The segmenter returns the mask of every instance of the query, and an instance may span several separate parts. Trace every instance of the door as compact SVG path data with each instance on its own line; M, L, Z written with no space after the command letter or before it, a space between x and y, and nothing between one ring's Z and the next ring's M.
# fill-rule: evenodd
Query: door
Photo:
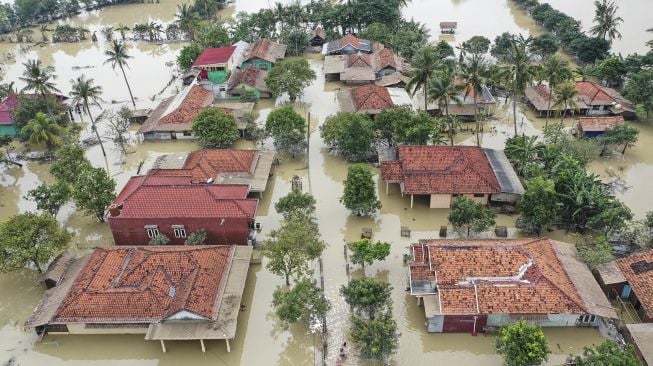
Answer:
M172 131L174 132L171 132L171 139L175 140L176 138L177 140L176 132Z
M623 299L628 299L630 295L631 291L631 289L630 285L626 284L623 289L620 297Z

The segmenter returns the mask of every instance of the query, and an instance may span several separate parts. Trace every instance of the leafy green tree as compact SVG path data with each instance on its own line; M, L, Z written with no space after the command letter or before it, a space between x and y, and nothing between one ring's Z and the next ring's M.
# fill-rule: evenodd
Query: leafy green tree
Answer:
M185 3L177 5L176 22L179 26L181 30L187 34L192 42L194 40L195 30L198 24L199 18L194 10L190 4Z
M392 286L386 283L380 281L374 278L362 277L363 278L352 279L348 285L341 286L340 293L348 304L353 308L356 316L364 316L368 319L372 320L376 318L376 314L391 310L391 298Z
M47 115L61 126L65 126L68 122L67 115L61 113L63 112L62 105L54 95L49 95L45 98L36 98L31 95L19 95L18 96L19 103L12 112L12 119L19 130L26 126L28 122L34 118L36 114L40 112Z
M504 362L507 366L536 366L547 360L551 351L540 326L528 324L524 319L519 321L505 326L500 329L496 344L497 353L503 356Z
M376 185L373 179L373 175L369 167L363 164L354 164L348 168L347 176L344 182L344 192L341 201L347 209L360 216L364 216L371 215L381 208L381 203L377 198L376 189Z
M621 202L615 199L603 204L598 212L588 220L588 225L590 229L602 232L607 235L611 232L617 232L624 228L633 217L632 211Z
M626 124L622 124L606 130L600 138L601 142L605 145L622 145L623 147L621 153L625 154L626 149L634 147L638 140L639 130L636 128Z
M128 54L128 49L127 45L123 42L118 41L114 40L111 44L111 47L105 51L105 56L107 56L105 63L110 63L114 71L117 65L120 68L130 96L134 109L136 107L134 98L128 81L126 75L124 68L128 66L128 60L133 57Z
M288 94L291 102L293 102L302 94L303 90L308 86L316 79L316 75L305 58L297 57L285 58L279 61L273 66L265 80L267 87L274 96L278 97L284 93Z
M87 214L96 217L100 223L105 221L104 215L107 208L113 201L116 197L115 192L116 183L103 168L91 168L82 170L73 186L72 195L77 207L82 210Z
M60 228L55 218L46 213L38 215L29 212L10 217L7 221L0 223L0 272L7 272L21 269L30 264L35 266L38 272L42 273L42 268L58 250L67 247L74 235Z
M266 134L274 139L274 144L277 150L292 154L293 156L305 150L307 145L306 136L306 131L307 125L306 120L295 111L291 105L285 105L270 112L266 120L265 128Z
M290 287L290 279L293 278L297 281L309 272L308 263L312 260L318 258L321 254L326 245L322 240L319 233L319 229L313 217L303 212L293 212L288 219L284 219L281 223L281 228L271 232L262 247L262 253L268 260L266 268L274 274L284 277L286 285Z
M411 109L405 106L397 106L390 109L382 110L375 118L373 125L378 139L382 142L389 146L393 146L397 144L396 137L399 126L410 126L412 117L413 117L414 113ZM327 139L332 139L325 131L322 136L328 144Z
M624 95L631 101L637 105L639 109L644 111L647 119L649 117L651 109L653 111L653 71L647 70L638 70L630 75L624 86Z
M357 345L360 350L360 358L363 360L378 360L382 361L387 359L396 351L398 344L398 338L397 325L389 311L372 320L367 320L354 316L352 318L351 338Z
M372 23L360 34L361 38L387 45L391 44L392 33L386 25L381 23Z
M49 151L50 150L61 143L65 129L57 124L53 119L49 118L45 113L37 112L33 119L29 120L27 124L21 129L21 133L29 136L29 142L32 144L40 144L45 143Z
M490 226L495 225L496 214L491 210L487 208L483 205L465 197L460 196L455 199L448 217L449 223L453 226L456 231L466 232L466 236L469 237L472 232L475 233L481 232L487 230Z
M301 320L309 324L314 324L320 322L331 307L330 303L326 298L322 290L314 285L309 279L305 278L296 283L292 288L277 288L273 294L273 305L277 316L285 325L295 323Z
M378 241L375 243L365 238L350 244L350 248L353 253L350 258L353 264L361 264L364 268L366 264L370 265L375 261L383 261L390 253L390 243Z
M192 65L195 61L200 55L204 49L198 44L194 42L183 47L180 52L176 59L178 65L180 69L185 70L190 69Z
M401 20L399 30L395 33L390 33L391 39L390 43L395 51L406 59L412 59L417 53L422 45L427 44L429 37L429 33L424 24L418 22Z
M598 346L590 347L585 347L582 355L574 357L574 361L577 366L639 366L640 364L632 345L627 345L624 347L619 346L617 343L611 340L606 340Z
M48 213L55 217L60 209L70 198L71 193L69 185L62 181L58 181L55 183L50 185L43 183L36 188L29 191L26 198L34 200L37 205L37 209Z
M542 64L540 70L540 79L546 81L551 91L555 90L558 85L572 79L572 72L569 66L568 62L564 61L557 56L553 55L554 56L547 57ZM547 111L550 111L552 102L553 93L549 93L547 100ZM545 127L548 127L550 113L547 112Z
M292 191L280 199L275 205L275 210L287 219L294 213L299 211L311 216L315 211L316 200L310 193L306 193L299 191Z
M580 245L577 248L579 259L585 263L590 269L594 270L600 265L614 260L613 247L608 241L605 236L598 236L594 242L590 244Z
M245 103L251 102L256 103L258 102L258 95L254 89L250 89L246 88L242 92L239 98L240 102Z
M296 29L289 31L282 35L282 39L287 46L287 54L290 56L299 56L303 54L306 49L309 45L310 38L308 33L303 30Z
M219 108L205 108L193 119L192 132L198 139L201 146L205 148L225 148L230 146L239 138L239 131L234 116Z
M200 229L190 234L185 241L185 245L202 245L204 244L207 237L207 233L204 229Z
M225 27L221 22L210 22L201 22L198 34L196 38L202 48L213 48L226 47L231 44L230 39L228 32Z
M586 63L593 63L599 60L601 60L609 56L610 46L610 42L602 38L596 37L589 37L583 35L573 40L569 47L573 53L577 56L580 61Z
M500 35L496 37L492 46L490 50L490 54L497 59L500 63L506 63L512 48L512 42L516 39L515 35L508 32L505 32Z
M84 149L79 144L73 143L68 143L58 148L55 152L55 158L53 163L50 168L50 173L59 181L72 185L76 182L80 172L92 167L90 163L86 158Z
M555 188L554 182L541 176L532 179L527 182L526 192L517 205L520 215L517 221L517 226L526 232L539 236L546 230L553 225L558 217L559 211L557 195Z
M601 79L610 87L622 87L625 77L628 72L627 67L625 61L621 57L617 56L612 56L603 60L596 65L596 70Z
M147 245L150 245L155 246L166 245L170 243L170 239L165 235L160 233L155 236L151 238Z
M549 33L545 33L535 38L534 37L530 45L529 52L539 56L544 59L553 55L559 50L559 43L553 35Z
M468 40L463 42L461 46L461 51L465 53L477 55L482 55L487 53L490 49L491 41L487 38L483 36L473 36Z
M320 128L321 135L327 145L335 149L348 161L363 161L367 160L374 155L375 149L374 123L365 115L356 113L340 112L338 114L327 117L324 123Z

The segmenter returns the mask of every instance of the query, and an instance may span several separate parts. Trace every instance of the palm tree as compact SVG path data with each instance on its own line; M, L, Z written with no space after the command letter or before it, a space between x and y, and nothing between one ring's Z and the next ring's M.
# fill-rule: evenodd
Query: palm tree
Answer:
M47 24L44 24L39 27L39 30L41 34L41 38L42 42L48 42L48 38L46 32L49 32L53 30L49 28L48 28Z
M40 94L44 101L49 114L52 115L47 98L48 94L55 93L60 91L51 80L57 79L54 73L54 67L50 66L43 68L40 59L33 60L31 59L22 64L25 67L22 76L18 78L26 84L21 90L22 92L29 91L34 91L35 94Z
M464 87L465 86L455 83L454 75L448 70L436 73L427 86L427 92L429 96L429 102L437 102L441 113L444 109L448 128L448 133L451 145L453 146L453 133L454 131L453 120L449 114L449 110L448 106L452 101L461 106L462 102L460 95Z
M595 66L593 65L588 64L583 67L577 67L574 71L575 76L581 78L582 82L587 80L591 77L598 77L599 75L597 70Z
M124 80L127 86L133 106L136 107L133 95L128 81L125 72L124 67L128 67L127 62L132 56L128 55L127 50L127 46L122 42L114 40L110 49L105 51L105 55L108 56L104 63L111 63L112 68L115 70L116 66L119 66L124 78Z
M417 52L417 53L411 62L410 78L405 88L414 96L419 89L424 90L424 111L428 112L428 93L427 86L430 80L437 69L441 68L440 59L434 47L430 45L427 45Z
M110 26L109 27L105 27L101 29L101 32L105 38L105 39L107 42L111 42L113 40L113 36L114 28Z
M460 77L464 82L463 87L465 91L465 98L472 96L474 103L474 111L476 126L476 134L477 146L480 146L480 138L479 134L480 126L480 122L478 110L478 100L477 96L483 93L483 86L485 83L484 70L486 65L483 56L478 54L472 54L471 56L467 56L460 65Z
M114 29L119 32L121 36L121 39L124 41L126 37L126 32L131 30L130 28L122 24L118 24L118 26Z
M514 40L512 44L511 52L506 57L508 63L502 66L502 77L507 83L511 91L513 107L514 129L515 137L517 134L517 121L516 106L518 97L524 95L525 90L533 81L538 73L538 67L532 63L530 56L524 43Z
M94 85L94 79L86 79L85 75L81 75L76 80L71 80L72 88L70 95L74 103L79 104L81 103L89 116L92 126L93 131L94 131L99 142L104 156L106 157L106 153L94 119L89 108L89 102L99 107L100 105L102 91L102 87Z
M555 94L555 101L554 108L560 109L561 120L559 124L564 125L564 118L566 117L566 113L568 109L573 108L574 110L578 107L576 103L576 99L578 95L578 92L573 82L567 82L562 84L556 89Z
M183 3L185 4L179 4L177 7L176 21L184 32L188 33L190 40L193 41L194 39L194 30L198 17L189 4Z
M623 37L617 29L618 24L623 22L622 18L616 15L619 8L613 1L605 0L597 1L594 2L596 8L595 11L595 16L593 20L595 24L590 30L591 33L596 36L611 41L617 38L621 39Z
M59 126L54 120L50 118L42 112L37 112L33 119L29 120L27 124L22 128L21 133L29 136L29 142L33 144L38 144L45 143L49 151L53 147L61 142L61 136L64 130L63 127Z
M553 90L561 83L570 80L572 77L572 73L570 68L568 62L564 61L557 56L554 55L545 59L541 66L541 79L547 82L550 92L549 91L547 113L546 117L545 128L548 127L551 107Z

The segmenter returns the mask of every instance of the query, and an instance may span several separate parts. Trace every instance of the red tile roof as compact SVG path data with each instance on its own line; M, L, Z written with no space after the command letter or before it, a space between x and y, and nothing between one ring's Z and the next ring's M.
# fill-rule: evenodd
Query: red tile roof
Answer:
M535 239L480 240L426 240L412 246L413 260L410 264L411 280L428 280L436 282L439 294L442 314L487 314L496 313L519 314L548 314L552 313L573 314L582 314L588 311L586 306L559 258L551 240L545 238Z
M205 49L195 61L192 66L195 67L207 65L220 64L227 63L233 54L237 46L229 46L231 47L213 48L209 48Z
M578 93L578 98L584 101L588 105L608 105L614 102L614 98L604 91L602 87L594 82L586 81L577 81L575 85L576 89Z
M377 61L376 66L377 70L381 70L387 67L390 67L396 70L399 68L397 57L391 50L387 48L383 48L383 49L379 51L374 54Z
M374 111L392 108L394 104L388 91L387 88L373 84L357 87L350 90L352 100L356 111L364 112L365 111Z
M339 43L339 48L343 48L347 46L348 44L351 45L356 48L360 48L360 44L359 39L355 36L351 34L347 34L338 41Z
M162 177L149 175L132 177L114 201L116 205L122 205L119 217L134 218L168 218L209 217L224 218L228 217L245 218L254 218L258 204L258 199L246 199L249 192L249 185L225 185L191 184L189 177Z
M0 104L0 125L12 125L13 123L12 113L14 109L18 104L19 102L18 98L16 94L11 94L4 99Z
M216 308L221 296L221 287L232 261L233 247L227 246L153 246L149 247L116 247L95 249L85 266L77 276L70 290L66 295L50 323L150 323L159 321L182 311L186 311L208 319L217 318Z
M390 182L402 182L404 194L428 194L501 193L501 188L487 157L482 148L467 146L398 146L397 151L397 161L385 161L380 165L383 179Z
M581 117L579 120L579 125L583 131L603 131L625 123L624 117L620 116L604 116L602 117Z
M205 182L210 178L217 180L220 175L233 174L251 175L254 173L258 159L259 150L242 150L220 149L193 151L187 156L182 169L155 169L148 172L148 175L162 176L179 176L190 177L192 182Z
M234 80L231 84L229 88L230 90L237 87L242 84L252 87L261 91L268 91L265 83L265 79L267 76L267 72L252 65L250 65L245 68L238 71Z
M138 133L145 133L155 131L190 131L193 118L203 109L211 105L214 101L214 97L213 93L197 85L188 86L189 89L175 96L162 101L155 109L139 129Z
M647 317L653 319L653 249L648 251L637 253L625 258L617 260L617 264L626 279L640 302L644 308Z
M371 55L369 54L364 54L360 53L362 54L352 54L348 55L347 66L350 67L372 67Z
M258 39L253 45L245 59L245 61L251 60L256 58L267 61L272 63L276 63L278 59L283 58L287 49L286 45L281 44L274 42L269 39Z

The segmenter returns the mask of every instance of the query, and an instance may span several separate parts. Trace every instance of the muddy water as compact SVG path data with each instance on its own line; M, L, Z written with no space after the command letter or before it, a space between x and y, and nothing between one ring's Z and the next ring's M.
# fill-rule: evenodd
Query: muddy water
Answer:
M399 349L394 361L396 365L460 364L465 365L501 365L501 360L494 352L492 336L434 335L425 332L423 308L417 307L414 299L405 293L406 271L401 259L408 245L418 239L437 237L439 227L446 224L447 210L429 210L426 199L416 199L413 210L408 197L401 197L396 186L391 186L387 194L375 168L383 209L373 218L353 217L338 203L348 164L328 151L321 140L317 128L327 116L337 111L335 92L344 87L336 83L323 83L320 56L309 56L310 62L318 77L297 105L298 112L311 115L311 141L308 159L283 157L260 203L257 220L263 224L262 239L280 223L273 203L289 192L292 176L299 175L304 181L304 189L316 195L320 232L329 245L323 256L326 293L334 305L329 317L329 364L333 364L338 345L347 334L348 309L338 294L339 287L347 282L343 245L360 237L361 228L372 227L375 239L392 242L391 256L385 261L366 268L365 273L393 284L393 312L401 333ZM29 269L0 277L0 363L13 356L23 365L177 365L183 363L194 365L308 365L314 361L316 339L300 326L282 329L275 320L270 306L273 289L283 282L259 265L253 265L248 277L238 331L231 353L227 353L223 342L207 342L207 354L202 354L198 342L174 342L167 345L169 352L163 355L157 343L143 341L141 336L47 336L42 342L34 343L33 336L20 330L20 326L38 302L44 289L37 282L38 276ZM495 1L493 7L480 0L452 0L438 4L437 12L427 0L413 0L405 12L436 29L438 21L453 20L461 22L461 33L455 43L478 33L492 37L504 31L538 33L538 28L509 2ZM22 71L18 63L36 55L57 68L59 88L69 91L68 80L84 72L104 86L106 100L126 101L127 92L120 76L101 64L104 42L71 45L50 45L20 54L14 45L0 45L0 55L10 50L18 56L17 64L7 64L7 76L13 80ZM140 42L130 42L133 59L128 73L140 107L153 106L160 99L175 92L178 85L174 84L152 100L147 99L163 90L173 70L166 62L173 60L180 45L150 45ZM51 181L46 163L30 162L22 168L0 168L0 220L16 213L34 209L34 204L21 197L41 182ZM135 136L130 155L121 156L116 148L107 143L109 169L120 189L142 164L145 169L162 153L197 150L198 146L192 142L138 143ZM108 8L73 20L92 29L119 22L129 25L153 18L160 22L171 22L178 1L163 0L159 5L145 4ZM642 123L642 136L637 147L627 152L625 160L598 161L591 168L599 172L612 164L633 186L636 180L650 178L653 173L648 148L653 131ZM88 247L112 245L109 229L76 212L72 206L63 208L58 220L78 233L72 251L85 251ZM546 334L554 353L549 364L561 364L567 354L580 352L582 347L603 341L597 331L588 329L547 329ZM484 147L501 148L513 131L511 107L501 104L495 118L487 122L481 140ZM518 112L519 133L539 135L543 122L520 108ZM644 191L635 187L621 197L638 213L645 211ZM222 13L227 16L235 11L252 11L268 5L266 0L240 1ZM261 101L257 106L258 122L263 123L271 110L285 100ZM98 145L88 149L87 155L96 166L106 166ZM519 235L513 228L515 217L500 215L497 224L509 226L511 234ZM475 145L474 134L464 133L456 136L456 143ZM408 226L412 231L411 238L400 238L400 226ZM554 232L555 239L574 241L563 233ZM239 141L235 147L252 148L252 143ZM354 267L351 276L362 276L362 270ZM85 70L72 70L73 66L96 66ZM478 14L492 14L479 23ZM118 104L105 103L103 108L116 108ZM86 123L82 138L91 134ZM266 140L264 148L273 146ZM425 14L437 14L436 19Z

